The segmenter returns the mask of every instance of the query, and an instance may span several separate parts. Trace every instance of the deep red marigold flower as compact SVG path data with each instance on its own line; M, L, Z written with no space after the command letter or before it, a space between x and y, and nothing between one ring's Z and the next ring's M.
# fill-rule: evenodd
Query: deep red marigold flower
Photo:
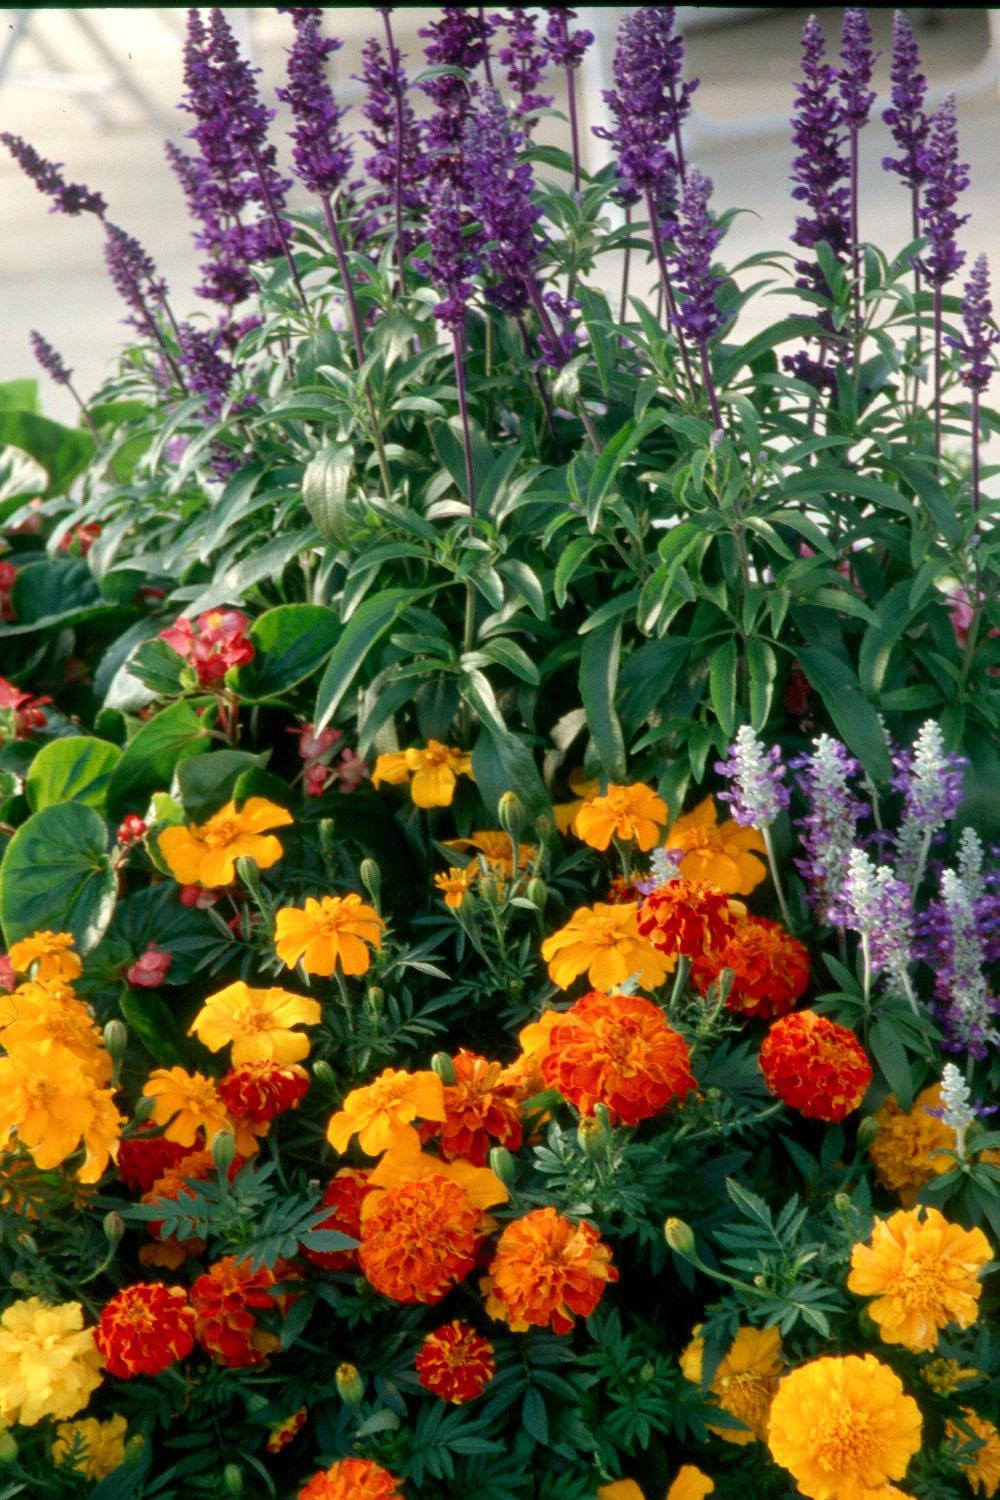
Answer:
M520 1110L512 1092L503 1082L503 1065L462 1048L452 1059L455 1075L455 1084L445 1085L443 1092L446 1116L444 1122L427 1121L420 1126L422 1142L439 1137L441 1156L447 1161L465 1159L478 1166L485 1166L490 1148L496 1143L516 1152L522 1142Z
M269 1428L269 1436L265 1445L266 1451L270 1453L278 1453L291 1443L304 1426L307 1420L307 1411L306 1407L301 1407L287 1417L278 1422L271 1424Z
M809 951L778 923L769 919L754 916L739 924L730 938L711 958L711 965L700 968L693 978L703 995L724 967L731 970L735 977L726 1002L727 1009L742 1016L769 1019L783 1015L791 1009L806 990L809 980Z
M458 1405L477 1398L493 1378L495 1371L494 1350L489 1341L477 1334L471 1326L456 1319L427 1335L414 1361L420 1385L445 1401Z
M689 958L695 974L734 933L738 922L746 915L746 908L720 888L701 881L676 879L654 889L645 899L638 915L639 932L661 952L672 955L682 954Z
M436 1174L421 1180L406 1182L381 1192L373 1207L363 1215L361 1230L360 1267L371 1284L382 1294L402 1303L437 1303L473 1269L481 1233L481 1213L458 1183Z
M297 1107L309 1088L309 1074L298 1064L281 1064L268 1060L244 1062L231 1069L218 1083L219 1094L230 1115L257 1124L269 1123L279 1115Z
M404 1500L401 1482L375 1462L365 1459L348 1458L337 1462L330 1469L316 1473L299 1492L299 1500Z
M178 1360L186 1357L194 1347L195 1314L182 1287L150 1283L137 1283L120 1290L102 1310L95 1331L96 1344L106 1360L109 1373L127 1379L137 1375L156 1375Z
M135 1192L149 1193L159 1178L190 1153L187 1148L154 1132L156 1127L145 1125L135 1134L120 1141L117 1159L118 1176L124 1185Z
M275 1307L277 1301L269 1289L284 1278L286 1269L278 1262L273 1270L264 1266L252 1271L249 1259L239 1262L231 1255L216 1263L194 1282L189 1294L195 1312L197 1341L215 1362L229 1368L241 1368L261 1364L275 1347L274 1337L258 1329L253 1311Z
M364 1201L371 1189L368 1184L369 1170L342 1168L327 1185L321 1201L324 1206L330 1206L333 1210L330 1216L317 1225L317 1229L340 1232L360 1241L361 1236L361 1212ZM359 1262L358 1250L318 1251L302 1246L302 1254L313 1263L329 1271L344 1271L356 1268Z
M481 1283L490 1315L508 1324L513 1332L525 1332L530 1326L551 1327L558 1335L570 1332L577 1316L590 1316L608 1284L618 1279L609 1248L602 1242L597 1230L588 1223L574 1224L548 1205L508 1224L501 1234L487 1276Z
M594 990L581 998L551 1027L548 1050L540 1063L545 1086L556 1089L584 1115L593 1115L596 1103L605 1104L615 1120L631 1125L663 1113L676 1100L682 1101L695 1086L687 1043L668 1023L659 1007L639 995L607 995Z
M860 1105L872 1077L872 1069L865 1051L852 1031L807 1010L792 1013L774 1022L760 1049L760 1065L770 1092L806 1117L833 1123L839 1122Z

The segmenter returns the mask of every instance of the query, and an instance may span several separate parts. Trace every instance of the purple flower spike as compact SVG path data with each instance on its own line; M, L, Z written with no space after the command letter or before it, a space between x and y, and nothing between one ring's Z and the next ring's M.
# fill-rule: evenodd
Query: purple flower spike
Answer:
M574 9L559 7L547 7L549 17L546 27L546 41L553 66L567 70L575 70L580 67L585 53L594 41L594 33L583 28L571 33L568 24L577 17Z
M524 312L530 299L530 289L535 282L539 246L535 227L541 211L530 202L534 186L531 164L517 162L517 151L525 138L522 130L513 128L497 91L483 89L479 105L466 123L465 141L466 181L470 205L482 224L486 244L482 256L493 280L488 290L489 301L502 310L515 316Z
M359 132L373 154L365 159L364 166L369 177L378 187L365 201L365 211L373 215L369 223L375 225L384 217L380 211L394 206L398 183L401 211L418 211L425 200L418 188L426 173L418 121L406 97L407 78L399 62L394 70L377 38L368 38L362 49L362 72L354 78L365 86L365 98L360 108L369 126ZM406 230L403 234L403 253L409 252L415 242L414 232ZM401 163L397 159L400 120L402 140Z
M456 189L446 178L435 185L431 198L428 216L427 233L431 254L428 260L413 260L417 273L427 276L444 295L433 311L443 326L459 338L464 334L466 307L473 290L470 277L478 271L478 260L463 237L461 208Z
M425 125L426 146L432 154L429 173L433 177L445 177L457 186L462 176L462 143L465 121L471 101L469 80L451 75L443 75L424 82L421 86L435 104L435 112ZM470 74L486 57L492 26L475 11L463 7L444 6L441 19L420 30L419 36L428 39L424 54L429 65L456 68Z
M50 162L20 137L8 132L2 132L0 139L25 173L42 193L54 200L50 212L61 212L73 217L87 211L103 218L107 208L104 198L81 184L67 184L61 174L60 164Z
M799 784L808 808L805 818L796 821L804 856L795 860L796 867L806 882L808 899L822 922L831 920L831 912L841 898L851 852L855 844L858 820L868 812L867 806L854 793L850 780L860 775L860 765L841 742L824 733L815 740L812 753L793 759L792 769L800 772Z
M151 332L152 325L150 303L162 303L166 295L167 288L164 280L158 276L156 265L137 240L118 226L105 220L105 236L104 257L107 270L116 291L134 315L125 321L143 333Z
M922 233L929 239L922 266L931 285L942 288L964 264L965 254L956 245L956 232L967 222L969 215L957 215L954 211L959 195L969 185L969 167L958 161L958 139L955 96L948 94L931 118L927 143L917 159L925 178L921 219Z
M509 40L497 53L499 62L507 71L507 83L518 100L514 114L520 120L552 105L554 96L535 92L544 79L551 54L537 35L537 17L522 8L514 7L507 12L495 14L489 18L491 26L506 29ZM533 121L525 121L525 128L529 129Z
M276 97L290 106L295 124L291 136L294 142L293 157L296 174L309 192L332 196L341 185L350 169L353 154L340 129L344 109L335 102L326 74L327 59L343 44L337 39L323 37L321 33L322 10L312 7L301 7L290 10L295 31L295 42L290 51L287 69L288 86L275 89Z
M836 70L825 62L825 39L819 23L814 15L807 20L803 33L802 81L796 85L797 100L793 120L793 141L799 152L792 163L793 198L805 204L811 213L797 217L792 242L808 250L823 240L840 256L849 244L849 216L848 159L844 152L843 111L835 93ZM813 274L815 268L801 262L797 267L803 275Z
M897 172L910 190L919 189L924 180L924 172L919 160L928 140L929 122L923 108L927 85L926 78L920 70L920 53L910 23L903 11L897 11L894 18L891 75L891 107L884 111L882 118L890 127L896 147L900 153L898 158L885 157L882 163L884 169Z
M962 382L975 392L982 392L989 384L995 369L992 353L1000 338L993 321L988 259L984 253L976 259L965 288L965 297L962 304L962 316L965 332L962 338L947 337L946 342L959 351L964 363L961 375Z
M36 330L30 330L30 340L32 351L37 361L55 383L68 386L72 376L72 369L68 368L57 351Z
M719 800L729 804L734 820L742 826L752 826L763 830L769 828L790 802L790 791L783 783L785 768L782 763L780 749L775 745L767 752L752 728L743 724L729 748L729 760L715 763L715 770L732 783L731 789L718 794Z
M708 202L712 189L712 182L697 169L691 169L685 181L674 238L676 249L671 259L675 271L674 284L681 297L677 318L678 325L698 346L704 345L718 334L727 321L716 305L716 291L724 282L712 273L712 253L722 237L721 232L714 224L708 210Z
M875 60L882 54L873 51L871 26L867 10L863 8L846 8L843 17L841 39L841 66L839 83L844 122L851 131L859 131L867 122L877 94L869 88Z

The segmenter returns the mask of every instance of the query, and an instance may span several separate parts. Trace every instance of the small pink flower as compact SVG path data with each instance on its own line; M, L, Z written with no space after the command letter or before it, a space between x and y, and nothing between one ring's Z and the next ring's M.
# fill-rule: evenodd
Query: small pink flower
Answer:
M327 755L342 738L342 731L331 728L325 728L317 734L312 723L307 723L288 731L299 736L299 753L301 758L306 761L318 760Z
M117 833L117 842L124 848L131 848L143 839L147 831L147 825L141 817L133 814L128 814L119 827Z
M100 523L92 522L79 524L68 531L60 541L58 549L61 553L74 555L85 558L101 532Z
M12 993L17 983L14 969L10 959L5 954L0 954L0 992Z
M30 733L45 726L47 717L43 710L44 705L50 704L52 700L49 696L35 697L17 688L0 676L0 710L13 710L14 734L16 739L26 738Z
M196 669L199 686L210 687L222 680L230 668L247 663L254 658L254 646L245 633L249 624L248 616L237 610L214 610L203 613L195 622L184 616L160 633L160 637L186 662Z
M128 984L137 988L156 988L165 981L172 964L172 955L168 952L151 947L133 964L125 970L125 978Z
M332 770L339 782L338 791L342 793L354 792L362 782L370 777L370 772L365 760L349 748L344 750L337 763Z
M214 906L224 892L218 889L208 889L196 884L181 885L179 896L179 900L184 907L204 910Z
M320 762L312 762L307 767L304 777L304 790L306 795L312 797L321 797L332 774L331 769Z

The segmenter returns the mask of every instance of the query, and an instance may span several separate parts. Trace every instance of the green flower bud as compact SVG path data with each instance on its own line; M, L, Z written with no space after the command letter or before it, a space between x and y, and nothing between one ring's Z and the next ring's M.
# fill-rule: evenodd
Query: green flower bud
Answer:
M139 1126L148 1121L154 1112L157 1102L155 1097L144 1095L137 1100L133 1109L132 1126Z
M857 1143L860 1151L869 1151L880 1129L879 1123L874 1116L867 1116L860 1121L857 1130Z
M535 830L539 838L543 841L549 837L553 831L554 827L554 823L550 817L543 814L536 819L534 825Z
M519 841L526 823L526 816L524 806L514 791L506 791L500 798L498 804L498 819L501 829L509 835L514 841Z
M358 1370L352 1363L341 1363L335 1371L335 1381L338 1392L346 1405L351 1406L356 1406L363 1400L365 1385L364 1381Z
M211 1145L211 1153L214 1164L220 1176L225 1177L228 1173L236 1154L235 1136L230 1131L221 1131L214 1138Z
M116 1018L108 1021L105 1026L103 1032L104 1044L113 1061L118 1063L123 1056L128 1042L128 1028L122 1020Z
M852 1201L850 1195L844 1192L838 1192L835 1196L833 1202L835 1210L840 1214L845 1216L851 1211L852 1205Z
M124 1235L126 1227L125 1222L118 1212L111 1210L104 1217L102 1226L106 1238L113 1250L119 1244Z
M541 878L536 876L529 880L526 891L527 897L540 911L544 910L548 897L548 889L546 884Z
M369 1005L376 1014L380 1013L384 1005L385 999L384 991L379 986L372 986L368 989L366 998Z
M449 1053L439 1052L432 1057L431 1067L445 1086L454 1086L457 1078L453 1061Z
M337 1085L336 1075L328 1062L323 1059L318 1059L312 1063L312 1071L315 1081L325 1088L332 1090L336 1089Z
M223 1472L223 1488L226 1495L239 1496L243 1493L244 1487L242 1471L237 1464L230 1462L225 1465Z
M513 1157L506 1147L499 1146L491 1149L489 1153L489 1165L494 1174L504 1186L509 1190L513 1188L516 1178L516 1165Z
M361 861L359 872L360 879L374 906L378 909L381 892L381 873L378 865L372 858L366 858Z
M0 1436L0 1465L6 1465L14 1462L18 1455L19 1449L17 1441L9 1431L1 1431Z
M609 1138L609 1133L606 1125L596 1117L585 1117L580 1120L577 1131L577 1141L585 1155L592 1159L602 1157L606 1150Z
M672 1217L667 1219L664 1225L664 1236L668 1246L678 1254L686 1258L690 1257L695 1248L695 1240L693 1232L686 1222L676 1217Z
M656 1366L651 1362L647 1361L641 1367L639 1371L638 1377L641 1383L647 1384L653 1381L656 1375Z

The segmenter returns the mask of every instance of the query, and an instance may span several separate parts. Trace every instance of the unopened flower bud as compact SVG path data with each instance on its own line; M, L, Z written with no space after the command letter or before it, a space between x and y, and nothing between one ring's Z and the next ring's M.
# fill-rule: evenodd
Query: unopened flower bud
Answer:
M364 1396L364 1382L358 1370L352 1363L341 1363L335 1371L335 1381L338 1392L345 1404L355 1406L361 1402Z
M19 1270L15 1270L10 1273L8 1280L11 1287L16 1290L28 1290L32 1285L26 1273Z
M134 1106L132 1116L132 1126L139 1126L146 1122L151 1117L155 1110L157 1102L155 1096L143 1095L138 1098Z
M378 865L371 857L362 859L359 870L361 882L376 908L378 907L381 893L381 873Z
M846 1215L851 1211L852 1203L850 1195L844 1192L839 1192L834 1196L833 1203L834 1207L837 1212L842 1215Z
M686 1222L676 1217L672 1217L667 1219L664 1225L664 1236L668 1246L678 1254L684 1257L688 1257L693 1253L695 1246L695 1240L693 1232Z
M581 1149L589 1158L593 1159L603 1155L607 1145L609 1133L605 1124L596 1117L585 1117L580 1120L577 1131L577 1139Z
M867 1116L860 1121L857 1130L857 1143L860 1151L869 1151L880 1129L879 1123L874 1116Z
M337 1087L337 1081L335 1073L329 1063L323 1059L318 1059L312 1063L312 1071L315 1081L323 1087L332 1090Z
M543 841L549 837L553 830L554 825L552 820L548 815L543 814L536 819L534 825L535 830L539 838Z
M638 1372L638 1377L641 1383L646 1384L652 1382L656 1375L656 1366L651 1362L645 1361Z
M214 1164L220 1176L226 1176L235 1158L236 1152L235 1136L229 1131L220 1131L214 1138L211 1145L211 1153Z
M238 1496L243 1493L244 1487L242 1471L237 1464L230 1462L225 1465L223 1472L223 1488L226 1495Z
M123 1237L126 1227L125 1222L118 1212L111 1210L105 1216L102 1223L103 1231L112 1249L118 1245Z
M128 1029L123 1021L117 1018L107 1021L103 1031L103 1037L105 1046L113 1061L118 1063L123 1056L128 1042Z
M494 1174L508 1191L513 1188L516 1178L516 1168L513 1156L505 1147L498 1146L491 1149L489 1153L489 1165Z
M526 823L526 816L523 804L514 791L507 791L501 795L498 804L498 819L501 829L509 835L512 840L519 840Z
M546 884L541 878L536 876L529 881L526 890L527 897L540 911L544 910L548 897L548 888Z
M19 1449L17 1441L9 1431L2 1431L0 1435L0 1465L6 1465L14 1462L18 1455Z
M437 1052L431 1060L431 1067L445 1086L453 1087L457 1079L453 1060L449 1054L442 1052Z
M385 997L384 992L379 986L370 986L367 992L367 1000L369 1005L376 1014L380 1013L384 1005Z

